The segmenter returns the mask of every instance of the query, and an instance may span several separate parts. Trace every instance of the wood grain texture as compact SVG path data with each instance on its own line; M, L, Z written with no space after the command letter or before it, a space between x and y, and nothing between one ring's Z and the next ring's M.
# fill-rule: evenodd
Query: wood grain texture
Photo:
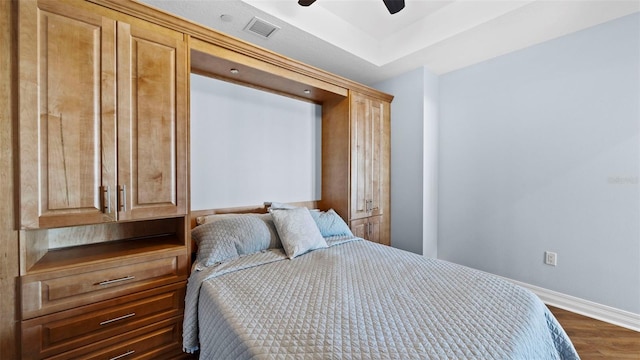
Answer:
M115 220L115 215L103 212L103 200L102 185L115 184L115 169L108 166L115 163L115 144L107 140L115 138L115 50L112 45L115 35L115 22L90 11L79 9L57 1L42 1L38 3L29 1L20 3L20 130L21 228L31 228L61 226Z
M371 165L372 147L373 144L371 136L370 101L363 96L351 93L350 122L351 144L350 154L351 168L351 206L349 218L353 220L368 217L369 215L369 193L372 189L371 183L373 174L368 174Z
M632 330L620 327L604 322L587 317L558 308L549 306L549 308L558 320L573 343L575 348L582 360L622 360L627 359L640 360L640 333Z
M119 220L128 220L186 214L187 142L186 96L187 92L187 52L183 35L148 23L131 19L128 23L118 22L118 139L119 143L118 152Z
M322 194L321 207L326 208L334 208L351 226L353 231L365 238L375 238L377 242L390 245L390 104L376 98L350 91L349 97L323 102L322 141ZM374 216L381 216L370 221L366 219ZM360 219L364 221L354 221Z
M70 249L71 254L64 251L50 252L37 266L33 273L21 278L22 313L23 320L101 301L186 280L188 275L188 260L184 248L171 243L170 239L166 241L150 241L146 245L137 244L138 241L129 241L118 244L95 245ZM75 256L79 261L71 261L74 252L79 254ZM105 261L105 254L111 256L113 260Z
M215 46L225 51L229 51L250 61L261 66L274 67L280 71L290 72L296 76L319 81L335 87L353 90L388 102L392 101L393 96L325 71L292 59L228 35L224 34L161 10L152 8L141 3L116 0L88 0L108 8L130 14L139 18L188 34L193 38Z
M390 244L390 238L383 233L383 215L376 216L373 216L352 220L349 225L354 235L365 239L374 242L389 246Z
M128 357L124 354L136 355L135 358L148 359L167 359L176 356L182 356L182 316L178 316L158 322L148 326L142 327L127 333L117 335L110 338L81 347L76 348L67 352L47 358L51 360L84 359L123 359Z
M321 136L322 146L322 194L321 207L328 209L333 208L345 221L349 221L350 201L350 160L349 155L350 143L350 130L349 113L350 105L348 96L324 102L322 108L322 132Z
M20 74L21 94L20 135L22 228L56 227L180 215L187 214L187 120L186 99L188 90L185 35L84 2L40 0L20 3Z
M16 229L16 206L17 202L14 196L15 188L14 184L15 169L14 164L16 153L15 147L17 131L16 120L17 112L16 59L16 26L12 23L16 18L13 14L17 2L9 1L0 1L0 80L0 145L0 203L4 205L0 207L0 295L0 350L0 359L18 359L19 355L16 326L18 315L17 310L16 283L19 271L19 264L18 233Z
M234 214L253 213L260 214L268 212L268 207L264 205L253 205L237 207L227 208L206 209L202 210L192 211L190 215L191 215L191 229L197 226L197 218L209 215L224 214ZM310 209L315 209L319 208L319 202L314 200L309 201L293 202L288 204L295 206L302 207L306 207Z
M235 83L242 84L256 88L296 98L319 103L336 96L347 96L347 89L314 79L298 73L269 64L199 40L193 39L190 44L191 50L191 68L193 72L214 77ZM230 69L238 69L238 74L231 74ZM309 89L309 93L304 92Z
M390 244L390 123L390 117L389 103L357 93L351 92L351 115L350 120L351 130L351 172L350 176L351 188L351 203L349 220L369 218L367 229L367 238L386 245Z
M161 320L182 315L186 285L182 282L130 295L125 296L99 303L91 304L25 321L22 323L23 357L30 359L45 358L131 331L143 326L149 325Z

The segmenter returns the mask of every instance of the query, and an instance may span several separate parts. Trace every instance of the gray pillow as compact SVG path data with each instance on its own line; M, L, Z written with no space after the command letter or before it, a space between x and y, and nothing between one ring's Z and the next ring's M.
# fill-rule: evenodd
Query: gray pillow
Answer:
M312 250L329 247L326 242L307 208L295 208L293 209L274 209L270 210L272 216L277 230L286 254L291 259Z
M231 260L238 257L239 255L235 245L233 236L229 236L221 229L215 226L216 224L212 222L197 227L191 231L191 235L197 246L197 251L196 264L199 266L209 266L218 263Z
M205 224L198 226L191 232L192 238L198 246L198 252L196 261L204 266L210 266L217 263L233 259L241 255L253 253L272 248L282 247L274 224L270 214L232 214L209 219Z

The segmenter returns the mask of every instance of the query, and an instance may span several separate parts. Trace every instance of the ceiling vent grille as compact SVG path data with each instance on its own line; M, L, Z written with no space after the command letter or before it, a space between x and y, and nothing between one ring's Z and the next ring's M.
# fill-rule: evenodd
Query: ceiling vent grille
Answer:
M261 37L267 39L280 29L279 27L264 20L257 17L254 17L244 28L245 31Z

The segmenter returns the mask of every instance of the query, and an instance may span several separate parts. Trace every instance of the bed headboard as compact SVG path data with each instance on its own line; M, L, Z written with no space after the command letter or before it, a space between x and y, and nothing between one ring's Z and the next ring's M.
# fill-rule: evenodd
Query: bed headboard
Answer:
M192 229L197 226L197 218L203 216L219 214L248 213L266 213L271 203L266 201L264 204L229 208L223 208L191 211L191 217L190 228ZM313 201L294 202L290 202L291 205L302 207L306 207L310 209L314 209L318 208L319 202L318 200L311 200Z
M263 213L267 213L271 202L266 202L261 205L244 206L240 207L211 209L192 211L190 213L190 229L194 228L198 225L197 222L198 217L218 214ZM315 200L310 201L296 202L289 202L288 204L301 207L306 207L310 209L314 209L318 208L319 201ZM197 246L193 240L191 240L191 249L193 260L197 251Z

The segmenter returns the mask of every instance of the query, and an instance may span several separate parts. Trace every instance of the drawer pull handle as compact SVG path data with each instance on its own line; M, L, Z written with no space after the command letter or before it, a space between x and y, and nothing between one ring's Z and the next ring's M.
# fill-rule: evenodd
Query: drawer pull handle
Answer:
M126 277L115 279L103 281L97 284L102 286L111 284L119 282L131 280L135 279L135 276L126 276Z
M103 194L104 192L103 199L104 202L103 213L111 214L111 198L110 187L108 186L104 186L103 189Z
M123 185L119 186L119 193L121 194L121 198L119 206L120 211L127 211L126 200L127 202L127 194L126 185Z
M105 325L122 320L132 317L136 315L135 313L131 313L115 318L101 322L100 323L101 326Z
M116 360L121 359L134 353L135 353L135 350L131 350L127 352L117 356L110 358L110 360Z

